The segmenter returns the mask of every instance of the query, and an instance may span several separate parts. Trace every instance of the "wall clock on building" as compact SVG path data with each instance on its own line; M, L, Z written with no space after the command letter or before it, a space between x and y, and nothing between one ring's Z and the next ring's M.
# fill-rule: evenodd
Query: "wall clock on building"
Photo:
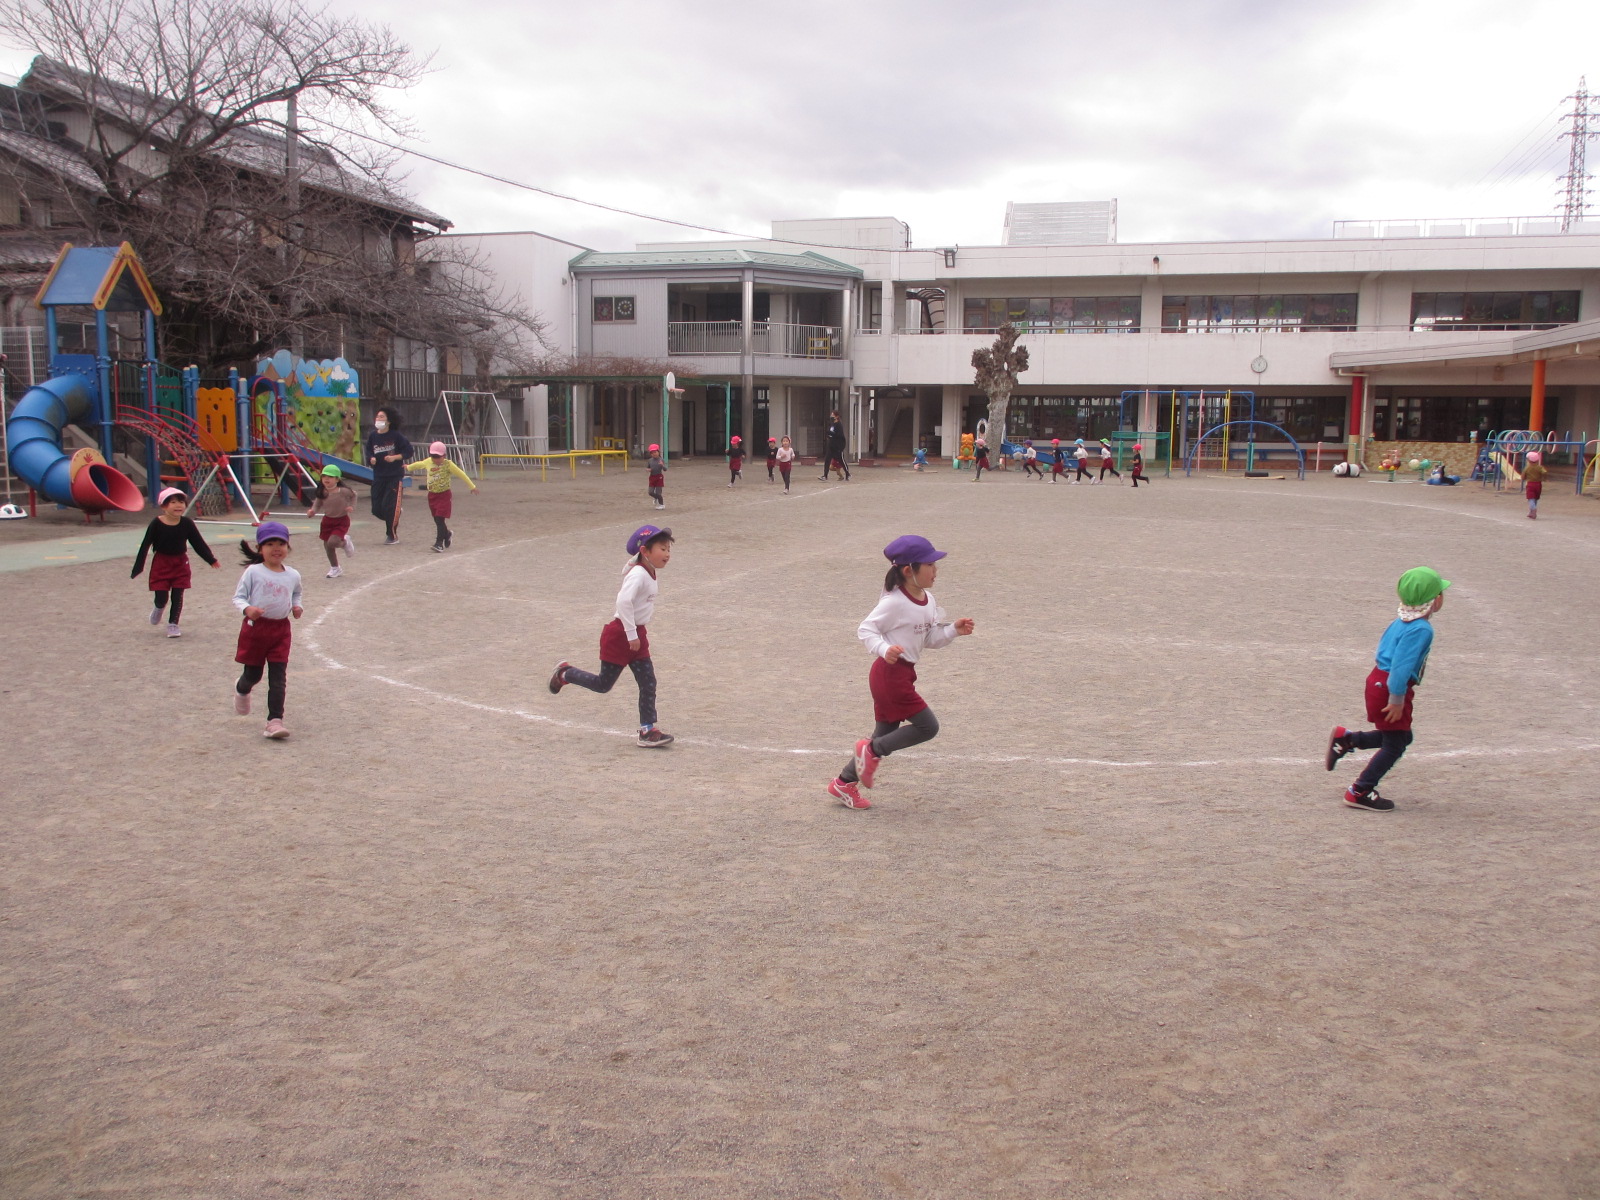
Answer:
M1250 364L1250 369L1255 373L1259 375L1265 373L1268 368L1268 361L1262 356L1257 356Z

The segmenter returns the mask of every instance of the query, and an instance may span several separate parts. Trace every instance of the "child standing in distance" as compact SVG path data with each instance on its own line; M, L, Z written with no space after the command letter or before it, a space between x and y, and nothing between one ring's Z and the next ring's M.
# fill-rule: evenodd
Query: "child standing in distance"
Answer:
M652 498L656 510L664 509L664 473L667 466L661 456L659 444L651 444L648 448L649 457L647 464L648 477L647 482L648 495Z
M571 683L602 694L610 691L625 665L632 671L639 688L639 728L637 744L648 749L668 746L675 738L657 727L656 679L651 658L647 628L658 592L657 574L670 560L673 537L670 529L645 524L628 537L627 548L631 557L626 564L613 618L602 630L600 641L601 668L598 676L575 668L565 661L558 664L548 683L551 694Z
M1023 459L1025 475L1036 474L1041 481L1045 480L1045 475L1038 463L1038 454L1031 439L1027 439L1024 444Z
M220 563L204 540L193 520L186 516L187 498L180 488L168 487L160 492L158 498L159 513L148 526L136 556L130 578L137 578L144 569L147 553L153 551L150 567L149 588L154 594L154 605L149 618L150 625L159 626L170 599L166 636L172 638L181 637L180 622L183 604L183 592L192 586L192 576L186 547L191 547L214 569L220 568Z
M324 548L330 567L326 578L339 578L343 573L336 553L342 548L348 556L354 556L354 546L349 533L351 526L350 513L357 501L356 492L342 479L342 471L337 465L327 464L322 469L318 496L306 515L310 517L322 514L318 537Z
M778 440L769 436L767 450L767 466L769 482L776 482L775 473L777 461Z
M1142 456L1142 444L1136 442L1132 448L1132 455L1130 471L1132 487L1137 488L1141 480L1148 483L1148 479L1144 476L1144 464Z
M986 440L979 436L975 442L974 450L975 454L974 463L975 470L974 479L975 483L980 480L983 470L990 468L990 464Z
M857 741L854 756L826 790L848 808L861 809L871 807L857 787L872 788L881 759L895 752L930 740L938 734L938 720L915 689L916 665L924 651L949 645L956 637L973 633L974 623L971 617L948 621L929 590L937 576L936 562L947 555L918 534L898 537L883 550L891 565L884 581L884 595L858 628L857 635L875 657L868 678L874 705L875 727L872 735Z
M1093 479L1088 467L1088 453L1082 438L1076 440L1074 452L1076 468L1076 473L1070 482L1074 484L1085 478L1089 478L1092 484Z
M407 465L406 472L421 470L425 471L426 487L429 509L436 525L436 540L431 549L441 554L450 547L452 535L446 523L452 514L452 476L466 483L474 495L479 489L469 476L455 463L447 457L447 448L443 442L435 441L429 446L429 457Z
M1114 467L1114 457L1112 448L1108 441L1102 438L1100 442L1100 450L1099 473L1096 483L1102 483L1108 470L1116 478L1121 478L1121 473Z
M1336 725L1330 736L1324 765L1331 772L1341 757L1358 749L1378 749L1356 781L1343 793L1346 805L1373 811L1390 811L1396 806L1377 792L1377 785L1411 743L1412 709L1415 688L1422 680L1434 634L1429 618L1443 606L1444 592L1451 584L1430 567L1416 567L1402 574L1396 587L1400 602L1397 618L1385 629L1377 647L1376 664L1365 681L1366 716L1377 728L1373 731L1352 731Z
M742 476L743 451L741 437L734 434L730 440L728 465L730 470L730 481L727 487L731 489Z
M1523 473L1524 484L1524 494L1528 502L1528 519L1537 519L1538 502L1542 494L1543 482L1549 473L1542 463L1542 454L1538 451L1531 451L1526 455L1527 459Z
M784 493L788 494L790 490L792 470L795 454L791 439L788 435L784 435L776 453L778 467L782 480Z
M289 532L283 524L268 520L255 529L255 545L244 539L239 544L247 566L236 588L232 603L243 612L235 659L244 668L235 686L234 709L241 716L251 712L251 691L266 671L268 682L268 720L262 735L275 740L290 736L283 723L287 668L292 642L291 618L298 619L303 615L301 575L284 563L290 551Z
M1052 439L1052 465L1051 480L1053 484L1058 482L1065 473L1065 453L1061 447L1059 439Z

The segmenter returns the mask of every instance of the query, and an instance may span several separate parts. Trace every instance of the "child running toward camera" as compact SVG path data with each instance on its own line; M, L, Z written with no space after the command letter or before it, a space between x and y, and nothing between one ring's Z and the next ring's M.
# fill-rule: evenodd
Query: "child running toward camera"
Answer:
M924 651L949 645L957 636L970 635L975 627L971 617L948 621L929 590L937 577L937 562L947 555L919 535L905 535L894 540L883 550L891 565L884 582L884 595L858 628L857 635L875 657L868 678L874 706L875 727L872 735L858 740L853 757L826 790L848 808L865 809L871 805L858 788L872 788L882 759L895 752L930 740L940 731L937 719L916 690L916 665Z
M147 553L153 552L150 562L149 588L153 594L154 606L149 616L151 626L160 626L165 610L167 618L166 637L181 637L180 622L185 591L193 585L187 548L191 547L214 569L220 568L220 563L201 535L194 521L186 516L188 498L180 488L168 487L158 494L159 513L148 526L136 556L130 578L137 578L145 568Z
M429 509L436 525L436 540L432 548L438 554L450 548L452 535L446 523L452 514L452 476L467 484L472 493L476 494L479 489L464 470L447 457L447 448L443 442L435 441L430 445L428 457L407 465L406 472L422 470L426 473L426 487Z
M338 550L343 549L348 557L354 557L355 549L350 535L351 521L350 514L357 501L356 493L342 477L342 470L337 465L327 464L322 468L317 498L306 514L308 518L322 514L318 537L324 548L330 566L326 578L340 578L343 572L338 559Z
M978 437L975 442L974 451L974 482L980 481L983 470L990 469L989 453L986 441L983 437Z
M730 472L730 481L727 487L732 488L736 482L742 478L742 467L744 454L742 444L742 438L738 435L733 435L730 440L728 455L728 464Z
M778 440L774 437L769 437L768 442L766 464L769 482L776 482L775 473L777 462Z
M792 470L795 454L791 439L788 435L784 435L776 453L777 462L783 485L783 490L786 495L790 492Z
M1442 608L1445 590L1451 585L1433 568L1419 567L1404 572L1396 585L1400 603L1396 619L1389 624L1378 643L1375 665L1365 681L1366 716L1377 728L1372 731L1351 731L1340 725L1333 728L1328 744L1324 766L1331 772L1340 758L1358 749L1378 749L1343 798L1346 805L1372 811L1391 811L1396 805L1378 793L1377 785L1412 743L1412 712L1415 687L1422 681L1434 635L1430 618Z
M558 694L564 685L573 684L600 693L610 692L625 666L632 671L639 689L639 727L637 745L647 748L667 747L675 738L657 726L656 683L647 630L658 592L657 573L669 563L674 539L670 529L644 524L627 539L629 557L617 597L613 619L603 627L600 640L600 673L592 674L573 667L566 660L558 664L548 683L551 694Z
M255 528L255 544L243 539L239 544L246 566L232 600L243 616L234 659L244 668L235 686L234 712L247 716L251 710L251 692L266 671L268 682L268 717L263 736L276 740L290 736L283 723L287 670L292 642L291 618L298 619L303 615L301 575L284 563L290 552L289 531L279 522L267 521Z
M648 447L647 476L647 491L657 510L664 509L664 475L666 468L659 444L652 444Z

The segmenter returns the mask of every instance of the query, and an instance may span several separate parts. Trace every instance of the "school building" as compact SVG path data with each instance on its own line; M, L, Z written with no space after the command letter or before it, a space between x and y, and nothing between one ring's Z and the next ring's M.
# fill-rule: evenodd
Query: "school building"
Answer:
M719 454L732 432L761 447L768 435L791 434L802 453L817 453L830 408L843 414L856 455L949 455L986 409L970 360L1005 321L1020 327L1031 361L1013 396L1007 437L1068 440L1133 429L1171 434L1177 451L1217 422L1255 417L1338 456L1357 438L1370 460L1396 444L1409 455L1470 462L1472 435L1511 428L1600 433L1600 230L1592 222L1565 233L1546 220L1341 223L1327 239L1165 243L1023 244L914 248L907 225L893 218L774 221L771 241L644 244L629 252L580 251L536 233L472 235L503 283L526 296L548 321L547 340L584 359L647 360L675 367L680 389L663 414L663 388L653 379L598 379L550 390L544 436L570 418L572 445L641 447L664 436L673 455ZM1263 443L1284 439L1258 428Z

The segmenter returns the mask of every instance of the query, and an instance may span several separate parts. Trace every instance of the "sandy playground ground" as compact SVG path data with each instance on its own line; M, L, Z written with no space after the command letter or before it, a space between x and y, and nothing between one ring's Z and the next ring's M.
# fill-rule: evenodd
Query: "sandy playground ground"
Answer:
M308 594L290 671L286 743L231 712L235 566L197 573L178 641L145 624L149 597L124 558L0 574L0 788L5 832L0 1196L183 1200L762 1197L1598 1197L1600 702L1600 505L1561 492L1530 522L1518 497L1386 482L1159 478L1139 491L878 468L828 486L803 469L787 499L755 468L733 492L715 462L675 466L665 514L679 538L652 628L668 751L635 747L632 679L607 696L544 687L557 659L592 668L631 527L648 519L642 471L547 481L506 473L457 505L455 549L435 556L425 508L412 493L400 546L382 547L364 510L347 577L326 581L314 541L296 547ZM871 716L856 625L877 598L887 540L913 530L949 549L936 594L978 633L928 657L921 686L944 725L937 742L886 761L870 812L845 811L822 792ZM1331 724L1360 722L1361 686L1402 570L1422 561L1454 580L1417 710L1417 742L1386 783L1392 815L1348 809L1320 757ZM0 528L0 545L78 531L69 513Z

